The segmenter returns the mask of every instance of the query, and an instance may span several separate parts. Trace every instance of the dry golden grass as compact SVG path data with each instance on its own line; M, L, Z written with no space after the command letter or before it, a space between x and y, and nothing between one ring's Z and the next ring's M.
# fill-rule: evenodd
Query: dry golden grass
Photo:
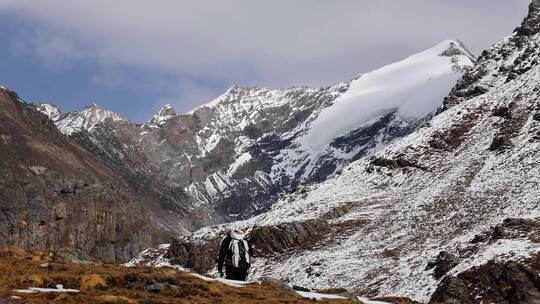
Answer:
M48 252L33 252L18 248L0 249L0 303L61 303L65 304L74 303L78 304L87 303L125 303L129 304L164 303L298 303L313 303L312 300L299 297L295 292L268 282L249 284L243 287L234 287L215 281L206 281L177 270L146 267L137 267L129 268L114 264L103 263L79 264L55 256ZM62 284L64 288L79 289L81 293L50 293L22 294L14 292L15 289L24 289L30 287L44 287L53 288L58 284ZM351 300L325 300L316 303L358 303ZM160 292L150 292L148 287L156 283L163 287ZM12 299L14 295L21 299Z

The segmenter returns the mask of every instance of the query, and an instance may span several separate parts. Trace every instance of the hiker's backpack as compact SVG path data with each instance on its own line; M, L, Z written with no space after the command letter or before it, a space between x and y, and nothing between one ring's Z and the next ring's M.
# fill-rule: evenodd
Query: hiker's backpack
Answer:
M250 264L250 260L249 249L247 241L243 239L239 240L232 238L230 242L229 247L231 253L231 257L232 265L240 270L245 271L249 270Z

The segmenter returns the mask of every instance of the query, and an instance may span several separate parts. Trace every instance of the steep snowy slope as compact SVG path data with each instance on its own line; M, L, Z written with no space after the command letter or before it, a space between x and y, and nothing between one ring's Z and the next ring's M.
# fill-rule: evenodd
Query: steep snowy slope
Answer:
M513 261L515 268L526 269L534 282L534 268L528 268L540 251L540 244L527 225L510 236L504 228L489 229L505 221L505 225L519 220L504 220L508 218L536 218L540 217L540 164L540 66L540 1L532 1L529 15L515 33L482 54L474 68L466 74L446 99L444 107L424 127L368 158L361 159L347 167L340 175L291 195L275 204L269 212L235 225L254 228L252 237L258 252L252 277L273 276L304 286L315 287L331 287L344 286L362 293L404 295L423 301L428 301L440 283L440 289L432 300L437 303L450 293L467 297L467 301L455 300L455 303L481 303L487 294L498 296L497 303L535 303L537 288L518 295L508 290L508 272L487 272L483 269ZM212 270L212 260L201 255L213 251L227 225L200 229L189 238L173 243L168 251L171 260L203 272ZM500 282L477 291L478 283L454 279L455 275L466 273L461 279L472 276L480 270L486 279Z
M245 88L234 86L218 98L185 114L177 114L170 105L165 106L148 122L142 125L134 124L107 110L93 105L83 111L52 116L60 130L76 139L99 157L107 156L107 161L122 171L123 163L131 163L128 176L142 186L145 180L158 179L162 189L154 191L161 193L185 193L195 200L195 205L185 208L200 208L208 223L249 217L266 210L282 194L301 185L322 181L353 161L375 152L394 140L411 132L427 115L435 110L465 71L472 66L475 59L458 41L447 40L430 49L399 62L361 76L351 81L323 88L302 87L286 89ZM41 105L43 113L52 113L49 106ZM174 205L175 198L168 194L169 201ZM111 149L116 152L111 161Z
M430 49L393 64L363 75L351 82L349 90L337 98L333 106L324 109L302 134L296 138L291 148L283 149L278 157L282 160L272 168L274 178L279 179L284 174L291 179L302 173L300 181L312 179L324 170L330 170L325 162L329 159L333 159L333 173L339 170L351 159L358 159L358 154L365 155L377 151L396 138L404 135L414 128L416 124L441 105L441 101L462 75L473 63L475 59L463 46L460 42L448 40ZM380 128L373 130L375 134L358 134L358 130L365 130L384 120L388 120ZM343 138L356 138L353 145L343 145ZM336 163L335 159L342 159L342 163ZM370 135L366 143L361 141ZM398 134L392 134L392 129Z
M116 113L101 107L94 103L79 112L71 112L63 114L61 113L59 108L53 105L45 104L37 105L37 109L41 111L55 121L58 128L64 134L68 135L85 130L91 132L97 124L108 122L112 123L127 122L127 120Z

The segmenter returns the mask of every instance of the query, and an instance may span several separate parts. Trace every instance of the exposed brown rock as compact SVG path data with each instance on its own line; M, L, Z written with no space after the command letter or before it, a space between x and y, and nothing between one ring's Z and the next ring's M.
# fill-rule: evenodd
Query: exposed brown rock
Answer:
M3 139L0 143L0 246L10 246L14 245L36 249L52 249L64 247L78 250L83 253L114 260L126 260L155 243L168 238L171 233L151 224L164 223L169 217L163 207L144 194L130 188L120 177L94 159L89 154L58 131L53 123L44 115L23 103L16 94L8 90L0 89L0 134ZM33 258L36 264L42 264L49 261L49 257L37 255ZM150 220L157 213L159 222Z
M471 242L472 244L485 243L492 243L502 239L508 239L525 238L534 243L540 243L540 219L507 218L502 223L495 226L487 231L475 236Z
M429 303L434 304L444 303L449 304L474 304L487 303L510 304L518 303L523 304L531 304L540 302L540 277L538 274L540 270L540 255L536 254L533 258L519 261L500 262L494 261L490 261L483 265L464 272L456 276L450 276L445 278L434 293Z
M470 114L464 115L462 119L451 127L450 129L443 132L439 132L433 135L433 138L429 142L430 147L435 149L440 150L452 151L460 147L466 138L467 133L475 123L478 115L471 113Z
M43 269L31 262L34 252L23 253L16 250L0 250L0 303L24 303L33 304L56 303L74 304L89 303L116 303L129 304L138 303L167 304L190 303L206 304L233 303L245 304L250 303L288 303L292 304L313 303L313 300L300 297L297 293L289 288L284 288L282 282L271 280L265 280L260 283L247 284L243 287L233 287L217 281L203 280L188 273L171 269L162 269L147 267L133 267L129 268L114 264L90 263L83 265L58 257L54 258L53 263L58 266L52 269ZM60 294L44 293L26 294L13 292L17 289L25 289L29 287L43 287L54 288L58 284L62 284L64 288L75 289L80 289L80 293L66 293ZM81 277L93 277L99 273L101 278L107 278L107 287L84 289L81 283ZM360 303L352 300L335 300L329 299L317 301L317 303ZM25 279L31 275L50 278L41 282L30 282ZM160 292L151 292L147 287L154 284L162 286ZM20 297L17 301L12 296Z
M390 159L379 157L374 157L371 162L372 165L382 167L386 167L391 169L408 168L414 168L419 169L423 171L429 171L429 169L424 166L421 165L410 160L400 157L398 157L394 159Z
M452 254L445 251L441 251L435 260L428 263L426 270L434 269L433 274L436 279L440 279L442 277L450 270L459 263L459 262L456 256Z
M255 249L254 256L259 256L278 255L287 252L289 253L297 249L313 247L320 242L323 237L331 231L329 226L326 221L320 221L318 220L295 223L289 223L273 226L268 226L256 227L250 234L250 241ZM215 266L219 244L221 237L206 241L203 244L182 239L173 241L167 254L174 264L176 263L200 273L204 273L210 270Z
M270 257L277 258L281 255L289 255L297 251L312 249L324 244L328 238L338 235L343 236L353 232L360 227L366 224L368 220L358 220L330 223L331 220L341 217L353 209L355 203L349 202L331 210L321 216L321 219L301 222L286 223L270 226L264 226L254 227L249 235L250 241L254 248L254 257ZM213 239L208 239L203 242L192 241L188 238L177 239L173 241L166 255L172 262L200 273L205 273L211 270L216 264L217 254L222 235Z

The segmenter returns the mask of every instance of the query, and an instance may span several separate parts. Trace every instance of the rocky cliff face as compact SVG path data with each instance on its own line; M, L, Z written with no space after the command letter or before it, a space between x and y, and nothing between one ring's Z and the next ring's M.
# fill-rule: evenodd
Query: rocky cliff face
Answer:
M180 217L172 218L166 208L143 192L136 191L124 182L122 178L97 161L86 151L58 131L56 127L48 117L35 110L20 100L16 94L6 89L0 89L0 173L0 246L16 245L29 248L46 249L65 247L79 250L82 255L92 255L114 260L126 260L150 245L182 232L182 222Z
M62 114L51 105L35 105L39 110L49 115L63 133L69 135L137 187L144 188L162 201L181 209L197 210L199 227L220 222L248 218L267 210L282 194L302 186L322 181L337 173L349 163L377 151L389 143L410 133L436 108L457 80L476 60L458 41L446 41L431 49L379 70L363 75L348 82L318 89L303 87L284 89L244 88L234 86L211 102L184 114L177 114L171 106L165 106L147 123L140 125L132 123L112 112L94 105L80 112Z
M540 269L540 255L537 251L540 240L540 222L539 218L529 219L514 219L510 218L482 233L477 235L467 244L463 247L450 253L440 254L430 266L435 267L441 274L464 265L468 266L467 270L461 272L453 271L451 275L445 276L431 298L429 303L454 303L473 304L481 302L506 304L515 303L538 303L540 299L540 278L538 274ZM474 256L481 254L492 257L494 252L509 246L513 247L515 259L487 259L483 264L475 265L466 265L474 260Z
M482 233L510 218L537 218L540 214L539 198L540 116L540 38L538 23L540 5L534 0L527 17L515 33L482 54L474 68L468 71L445 101L440 112L411 134L367 158L354 162L336 176L322 183L295 192L276 203L268 212L233 225L253 228L256 244L263 252L255 262L251 277L275 276L302 286L342 286L368 295L387 294L405 295L421 301L457 303L482 303L484 298L499 303L534 303L537 299L536 259L540 249L533 233L506 233L508 227L494 229L503 237L482 237ZM171 246L171 256L183 264L190 260L189 253L195 251L212 253L212 243L224 233L228 226L217 226L202 229ZM199 267L204 271L212 270L211 263ZM191 249L184 251L173 251L178 246ZM259 243L260 238L264 244L275 244L276 249Z

